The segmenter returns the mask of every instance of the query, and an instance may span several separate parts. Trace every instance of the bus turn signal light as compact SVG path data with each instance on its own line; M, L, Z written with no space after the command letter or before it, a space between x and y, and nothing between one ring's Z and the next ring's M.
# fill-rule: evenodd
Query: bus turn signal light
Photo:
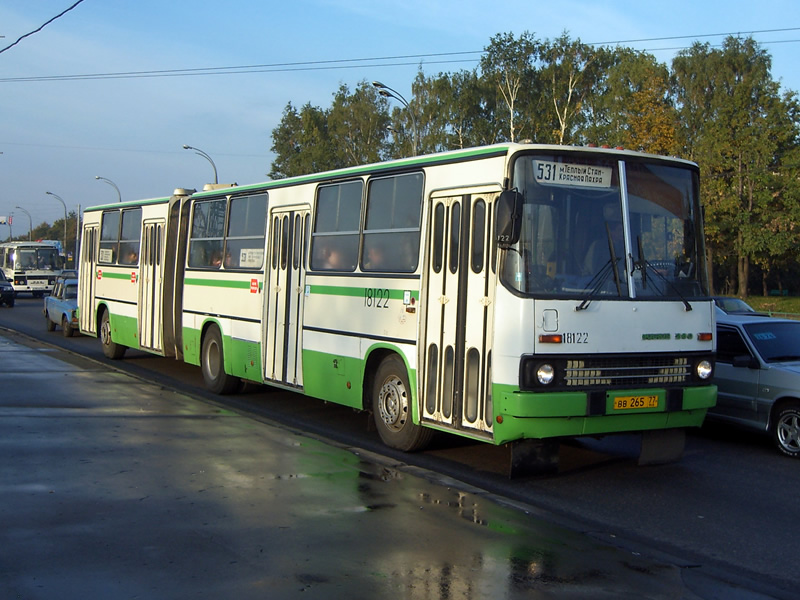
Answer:
M540 343L554 343L559 344L563 343L563 334L540 334L538 339Z

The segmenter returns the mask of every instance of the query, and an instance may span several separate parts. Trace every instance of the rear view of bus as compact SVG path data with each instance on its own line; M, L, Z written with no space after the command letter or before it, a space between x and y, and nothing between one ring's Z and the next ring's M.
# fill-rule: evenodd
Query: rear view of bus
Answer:
M641 463L665 462L681 456L685 427L699 426L717 396L711 381L714 363L714 313L709 300L698 190L698 169L694 163L620 151L567 151L543 147L519 152L510 161L511 187L500 196L497 208L498 273L492 367L495 443L533 438L544 439L643 430ZM511 462L524 463L532 457L548 456L547 443L518 443Z

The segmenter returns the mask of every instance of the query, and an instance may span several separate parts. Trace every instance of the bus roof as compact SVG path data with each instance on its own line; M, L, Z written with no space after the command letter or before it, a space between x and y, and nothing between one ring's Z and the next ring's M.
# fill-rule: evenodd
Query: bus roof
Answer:
M135 206L159 204L168 202L171 197L159 197L147 199L128 201L94 206L85 208L85 212L104 210L109 210L115 208Z
M11 247L42 247L57 248L56 244L52 242L26 241L8 241L6 242L0 242L0 246Z
M451 162L460 162L515 153L522 151L577 152L611 154L645 157L650 159L680 163L697 168L697 164L684 159L644 153L617 148L602 148L596 147L513 143L509 142L399 159L363 165L263 182L213 190L196 192L192 196L196 198L217 196L222 192L246 192L254 190L262 190L350 176L356 176L414 166L429 166Z
M576 152L611 154L645 157L651 159L683 164L697 168L695 163L684 159L644 153L617 148L602 148L591 146L576 146L506 142L502 143L398 159L322 172L250 184L232 186L194 192L191 196L197 198L218 196L227 192L241 193L256 190L264 190L343 177L363 175L415 166L429 166L451 162L459 162L511 154L523 151ZM150 205L169 202L172 197L157 197L149 199L137 200L87 207L84 212L98 211L137 206Z

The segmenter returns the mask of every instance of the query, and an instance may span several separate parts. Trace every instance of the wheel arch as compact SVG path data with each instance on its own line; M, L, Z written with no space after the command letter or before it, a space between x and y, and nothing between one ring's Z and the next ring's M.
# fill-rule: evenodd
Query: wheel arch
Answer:
M371 411L371 395L375 379L375 375L381 362L392 355L398 356L404 364L411 389L412 405L414 416L414 421L417 422L417 412L416 373L410 366L406 355L400 348L395 345L384 343L376 343L369 347L365 355L362 385L362 408L367 411Z
M767 431L771 431L775 423L776 416L781 409L789 405L794 405L800 409L800 397L788 396L782 396L774 402L770 409L767 426Z
M109 314L109 319L111 319L111 313L108 306L105 302L99 302L95 310L95 330L99 337L103 317L106 312L110 313Z
M219 336L222 341L222 349L225 350L225 333L219 320L213 317L208 317L200 327L200 347L203 348L203 341L211 328L216 327L219 332Z
M219 333L222 346L222 353L224 365L226 373L229 366L228 362L229 360L229 349L226 345L226 337L225 332L219 320L213 317L208 317L203 323L200 330L199 347L202 361L202 349L205 338L211 328L216 328Z

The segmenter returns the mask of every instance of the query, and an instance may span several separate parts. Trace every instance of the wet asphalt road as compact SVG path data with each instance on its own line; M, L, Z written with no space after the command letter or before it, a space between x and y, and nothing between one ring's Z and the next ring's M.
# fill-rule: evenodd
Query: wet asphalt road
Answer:
M568 526L570 534L585 533L583 539L631 557L646 557L661 568L667 564L681 583L680 594L649 597L795 597L799 566L786 549L793 547L798 516L796 462L778 457L760 437L709 434L690 436L686 457L677 465L644 469L634 466L635 442L630 437L579 447L566 447L562 452L562 471L557 477L508 481L501 473L504 457L501 449L445 440L428 453L411 457L386 452L367 429L365 417L290 394L257 390L230 399L229 409L255 414L255 423L273 419L306 431L305 436L333 438L340 447L357 447L382 454L377 463L406 478L410 464L425 468L434 478L456 477L483 499L487 490L512 506L522 503L526 511L545 517L549 527ZM66 344L85 354L100 353L95 339L62 340L59 333L48 334L34 316L41 302L20 298L16 309L0 311L0 324L35 333L48 341ZM195 368L135 353L118 365L148 379L175 385L181 380L198 382ZM436 500L435 505L462 506L461 491ZM535 589L503 586L503 597ZM442 567L448 572L458 572L465 564L457 560ZM718 578L743 586L735 595ZM541 584L549 575L521 578ZM574 563L584 567L595 562L593 556ZM465 485L454 483L444 490L463 490ZM502 581L519 579L520 575L504 575ZM219 411L227 406L208 398ZM440 548L435 555L447 556L449 550ZM410 597L443 597L440 593ZM199 389L191 392L204 397Z

